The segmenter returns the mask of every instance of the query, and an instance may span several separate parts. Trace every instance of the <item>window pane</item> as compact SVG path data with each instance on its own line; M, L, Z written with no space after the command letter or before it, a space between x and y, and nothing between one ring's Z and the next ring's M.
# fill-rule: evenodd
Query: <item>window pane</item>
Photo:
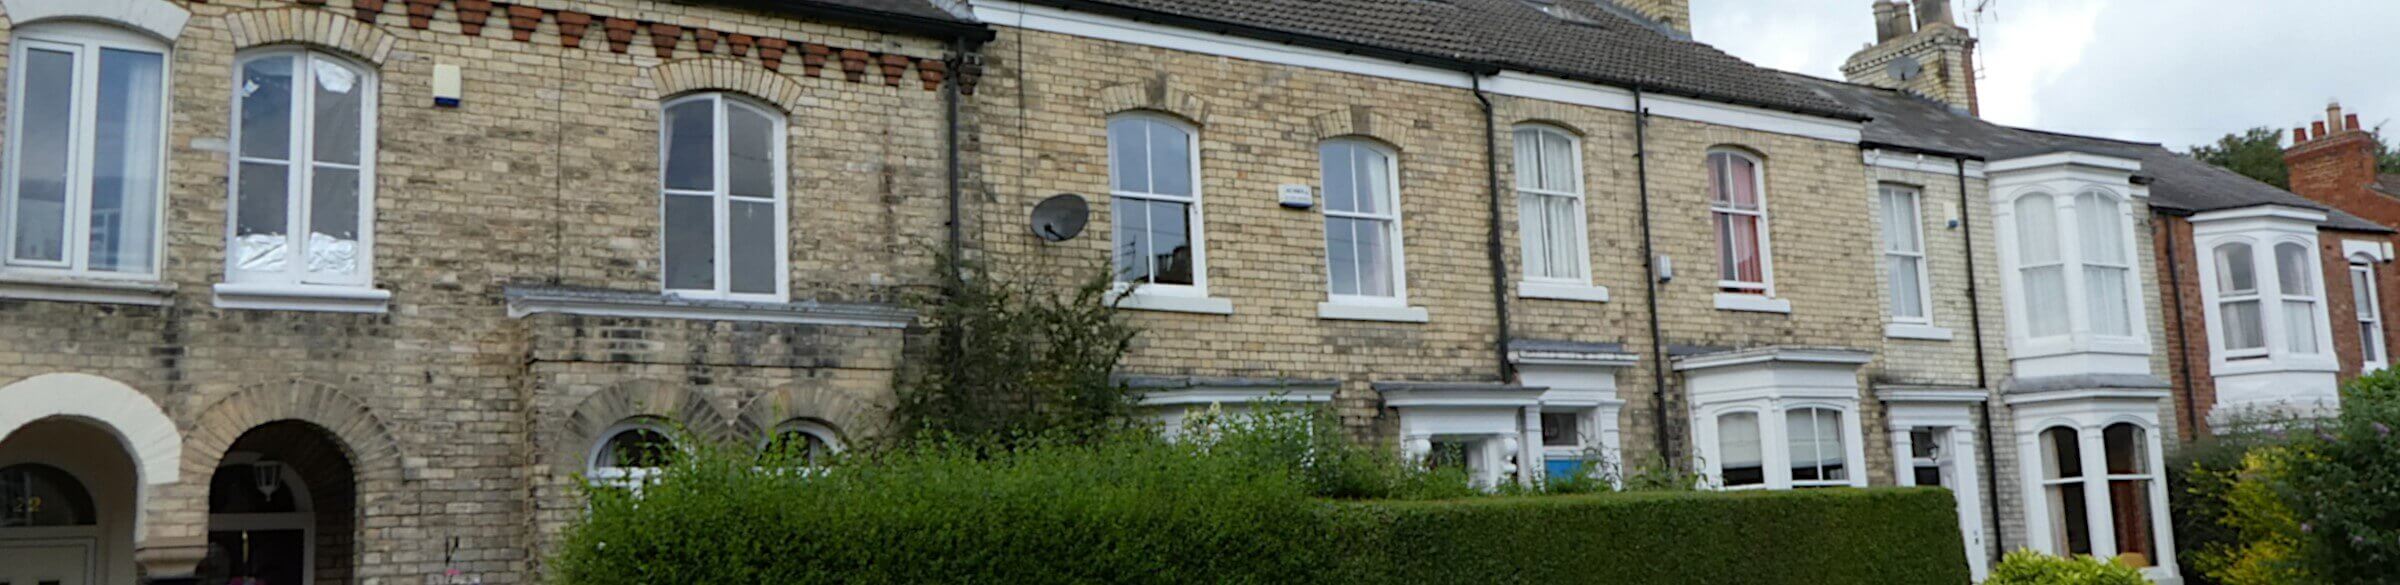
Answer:
M1720 257L1720 279L1730 281L1756 284L1764 282L1762 264L1758 246L1758 216L1727 213L1718 213L1718 222Z
M2129 294L2127 281L2129 269L2103 266L2086 266L2085 275L2088 296L2087 305L2091 314L2093 332L2105 335L2127 336L2132 334L2127 295Z
M1885 241L1887 251L1915 253L1922 253L1919 229L1920 220L1916 192L1905 189L1886 187L1883 198Z
M328 275L349 275L357 271L360 249L359 177L357 171L320 166L315 169L312 185L309 213L309 239L305 248L308 272Z
M664 183L668 189L698 191L714 190L715 101L711 99L699 99L684 102L668 108L666 115L666 154Z
M1582 434L1579 428L1582 417L1580 413L1564 412L1543 412L1541 416L1543 446L1574 447L1582 446Z
M1548 223L1548 213L1542 196L1530 193L1519 193L1519 228L1524 270L1529 277L1550 277L1555 274L1549 255L1550 239Z
M1749 158L1721 152L1710 154L1712 201L1718 206L1744 210L1759 210L1760 206L1756 165Z
M283 271L289 253L287 236L291 220L290 215L289 167L285 164L244 162L240 165L236 204L235 267L247 271Z
M2265 345L2263 324L2259 301L2252 300L2221 304L2220 316L2223 321L2223 333L2228 350L2262 349Z
M1542 158L1540 130L1535 128L1521 128L1514 133L1514 167L1518 189L1541 189L1544 173L1540 166Z
M1890 294L1893 316L1905 318L1925 318L1923 292L1920 279L1920 258L1905 256L1889 256L1890 272Z
M313 152L315 161L353 165L360 164L362 141L362 115L366 93L360 73L323 57L315 57L309 60L315 81L314 100Z
M1112 199L1113 247L1118 282L1148 282L1151 271L1151 246L1148 237L1148 218L1145 200L1117 197Z
M711 198L703 196L665 195L665 249L665 288L673 290L715 290L715 230L714 203Z
M677 449L664 434L648 429L629 429L611 436L603 447L595 464L599 467L632 468L655 468L670 464Z
M1147 122L1150 147L1150 157L1149 173L1152 181L1151 192L1155 193L1188 197L1195 193L1191 169L1190 135L1175 126L1153 120Z
M2317 309L2316 303L2311 301L2284 301L2283 306L2284 330L2287 337L2287 345L2292 352L2303 354L2319 353L2318 338L2314 317Z
M2063 266L2052 265L2030 268L2024 270L2026 299L2029 309L2029 335L2033 337L2045 337L2067 334L2069 327L2067 287Z
M1359 227L1363 222L1354 219L1326 217L1326 230L1330 292L1337 295L1361 295L1359 257Z
M2316 296L2315 287L2311 272L2317 268L2307 247L2296 243L2284 243L2276 245L2277 268L2278 280L2283 296Z
M1150 189L1147 126L1147 120L1134 117L1113 119L1109 124L1110 160L1113 190L1148 193Z
M2082 477L2080 442L2076 430L2065 427L2058 427L2044 431L2041 436L2041 448L2045 456L2044 465L2045 473L2044 478L2050 480L2074 479Z
M1389 222L1378 220L1349 220L1353 222L1359 267L1359 290L1353 294L1366 296L1385 297L1395 296L1389 237Z
M252 60L245 64L241 90L240 156L251 158L289 160L290 150L293 98L293 57L279 56Z
M2137 567L2150 567L2156 564L2156 552L2152 529L2149 480L2111 480L2109 484L2112 520L2119 553L2119 561Z
M1161 284L1194 285L1195 258L1189 235L1189 205L1181 203L1154 201L1148 204L1148 240L1153 256L1152 264L1157 272L1155 282Z
M1758 417L1755 413L1730 413L1719 417L1717 426L1719 454L1724 486L1764 485L1765 481L1763 468L1764 464Z
M2017 224L2017 242L2019 249L2019 263L2029 266L2053 263L2059 261L2059 245L2056 227L2056 211L2051 197L2046 195L2032 195L2021 198L2016 202L2014 219Z
M1584 279L1583 239L1580 229L1583 218L1580 199L1566 196L1548 196L1543 198L1547 204L1546 238L1551 249L1549 253L1550 267L1546 275L1553 278Z
M774 203L736 199L729 202L729 244L731 293L772 294L777 290L777 264Z
M17 153L16 215L13 228L13 255L21 259L57 262L66 260L67 193L71 161L75 68L75 56L64 52L28 49L20 92L20 137L11 150Z
M1350 144L1339 141L1330 141L1320 145L1321 177L1324 187L1327 211L1338 212L1357 212L1361 210L1355 169Z
M2091 554L2088 516L2084 498L2084 483L2080 481L2046 481L2045 491L2047 511L2051 526L2053 542L2064 547L2056 553ZM2079 480L2082 476L2080 444L2078 432L2065 426L2043 431L2040 438L2046 480Z
M1387 215L1394 213L1395 187L1392 183L1393 171L1393 159L1381 151L1370 147L1354 146L1352 150L1356 160L1355 166L1359 175L1357 182L1359 192L1358 209L1360 213Z
M2253 294L2257 291L2255 269L2251 247L2246 244L2233 243L2218 246L2214 251L2217 264L2217 287L2221 295L2238 295Z
M151 270L160 166L163 55L111 49L102 50L92 185L88 267L96 271L147 272Z
M1827 409L1805 408L1786 411L1788 445L1794 481L1838 481L1846 479L1846 453L1840 428L1839 412Z
M2103 433L2108 473L2112 475L2127 475L2146 474L2148 470L2148 445L2144 429L2136 425L2128 423L2119 423L2106 428Z
M776 168L774 136L779 125L773 118L746 106L729 106L728 151L730 195L771 199L776 195L775 186Z
M1547 131L1542 134L1543 178L1543 188L1554 191L1581 193L1580 178L1576 174L1577 167L1575 158L1578 154L1570 139L1564 134L1554 131Z
M2122 213L2117 200L2102 195L2087 193L2078 196L2076 203L2076 213L2080 226L2083 257L2086 262L2121 266L2126 264Z

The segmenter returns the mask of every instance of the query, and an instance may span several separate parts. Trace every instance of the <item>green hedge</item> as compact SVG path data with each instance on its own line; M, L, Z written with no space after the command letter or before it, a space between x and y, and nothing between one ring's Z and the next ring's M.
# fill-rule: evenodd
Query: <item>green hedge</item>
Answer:
M1794 492L1695 493L1685 492L1496 498L1433 502L1368 503L1351 505L1384 521L1382 565L1389 568L1389 583L1700 583L1723 584L1831 583L1966 583L1968 574L1951 495L1936 489L1840 489Z
M569 531L548 571L555 582L581 585L664 583L1340 583L1411 585L1460 583L1965 583L1966 570L1949 496L1937 490L1888 489L1763 493L1660 493L1492 497L1428 501L1340 501L1317 498L1303 476L1231 450L1139 440L1031 449L987 460L964 450L925 449L842 463L829 471L801 471L760 464L755 455L706 448L671 467L637 497L621 491L595 491L589 516Z

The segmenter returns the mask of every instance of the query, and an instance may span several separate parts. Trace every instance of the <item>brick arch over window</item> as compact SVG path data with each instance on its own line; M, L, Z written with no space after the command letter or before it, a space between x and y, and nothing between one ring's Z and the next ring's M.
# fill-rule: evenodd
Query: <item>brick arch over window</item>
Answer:
M381 68L400 39L374 25L366 24L332 11L306 8L279 8L235 12L222 16L223 27L232 33L236 49L244 49L283 44L303 44L330 50Z
M743 406L736 423L743 437L764 438L785 423L796 419L822 422L833 429L845 443L880 434L887 418L888 407L833 388L812 387L780 389L762 394Z
M561 425L558 443L550 446L554 470L563 473L580 473L592 447L610 428L629 419L650 418L679 423L699 438L709 440L730 440L740 436L731 416L710 401L709 396L681 384L645 380L630 382L602 389L584 398Z
M1414 150L1413 125L1382 113L1371 107L1353 105L1312 117L1311 123L1313 135L1317 142L1346 137L1362 137L1386 144L1396 150L1404 152Z
M189 11L165 0L0 0L0 4L12 26L21 26L47 20L65 19L101 22L141 31L171 44L178 39L190 17Z
M1100 93L1096 107L1102 115L1112 115L1143 110L1161 112L1180 117L1196 126L1207 126L1211 107L1207 100L1190 92L1173 76L1163 76L1153 81L1125 84L1104 88Z
M785 115L804 110L802 101L810 91L805 85L787 76L760 68L752 61L724 56L709 56L668 62L646 69L655 93L649 97L661 101L680 94L705 91L724 91L744 94L780 108Z

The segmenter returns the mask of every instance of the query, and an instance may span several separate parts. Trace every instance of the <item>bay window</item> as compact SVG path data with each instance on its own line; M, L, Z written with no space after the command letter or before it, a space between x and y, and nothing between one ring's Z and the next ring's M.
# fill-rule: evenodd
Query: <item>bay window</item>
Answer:
M2312 243L2256 233L2247 235L2208 237L2209 262L2202 267L2213 312L2211 324L2220 363L2245 363L2283 356L2323 356L2326 344L2324 290L2317 274L2321 269ZM2357 288L2360 275L2353 269L2354 304L2364 297L2370 306L2373 290ZM2372 356L2376 345L2361 345ZM2372 287L2372 274L2368 274L2366 285Z
M1827 408L1796 408L1786 411L1785 429L1788 436L1789 461L1791 472L1790 481L1796 487L1849 486L1847 452L1843 445L1842 416L1840 411Z
M372 262L376 79L370 70L326 53L293 48L245 52L238 61L235 86L233 143L237 154L232 173L232 222L227 254L227 283L314 286L365 287L370 283Z
M2159 412L2169 406L2166 390L2121 388L2014 395L2007 399L2019 420L2016 434L2020 458L2027 463L2021 492L2028 503L2026 547L2050 555L2089 555L2140 568L2148 577L2165 582L2178 572L2173 535L2168 522L2169 492L2158 473L2164 466L2159 430Z
M1720 486L1729 489L1766 487L1765 456L1758 414L1754 412L1735 412L1719 415L1717 428Z
M120 279L153 279L157 275L164 185L167 45L138 33L97 24L66 22L27 25L14 31L10 57L6 173L0 188L0 269Z
M1515 130L1515 171L1518 196L1521 244L1525 278L1532 281L1549 281L1573 284L1589 284L1585 205L1579 144L1575 137L1558 128L1544 125L1525 125Z
M720 93L702 93L668 101L663 108L661 139L662 165L663 289L679 296L777 302L788 300L788 214L786 207L785 123L779 111L744 98Z

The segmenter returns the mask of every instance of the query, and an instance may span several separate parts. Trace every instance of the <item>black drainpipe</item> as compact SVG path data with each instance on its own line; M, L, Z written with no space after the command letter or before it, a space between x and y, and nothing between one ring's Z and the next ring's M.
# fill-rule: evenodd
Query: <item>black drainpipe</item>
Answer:
M1648 114L1644 102L1644 90L1638 86L1633 88L1636 143L1637 180L1639 197L1639 215L1642 237L1641 252L1646 273L1645 294L1649 334L1653 353L1653 383L1654 439L1663 464L1671 469L1682 469L1682 465L1673 454L1669 437L1666 392L1668 362L1659 315L1658 302L1660 275L1653 243L1651 201L1647 171L1646 127Z
M961 158L961 72L967 64L968 42L963 37L952 40L953 63L949 65L943 88L943 96L946 121L947 208L948 218L946 250L952 262L962 261L963 236Z
M1470 72L1473 92L1481 107L1484 119L1485 149L1490 206L1487 252L1491 269L1492 291L1498 329L1496 348L1500 383L1506 384L1515 381L1515 368L1510 358L1512 341L1511 315L1506 283L1507 271L1502 233L1503 195L1498 175L1496 137L1496 114L1494 104L1481 87L1482 74Z
M1995 544L2005 542L2005 533L1995 444L1996 440L1992 420L1990 390L1992 386L1989 377L1981 316L1975 241L1972 235L1973 226L1966 171L1966 158L1956 157L1959 212L1966 258L1967 276L1967 296L1969 303L1977 382L1979 388L1986 392L1986 400L1979 410L1980 425L1983 431L1980 435L1979 442L1985 460L1992 464L1983 476L1990 495L1985 501L1993 519L1991 523Z
M2179 248L2175 241L2175 228L2169 216L2160 215L2154 223L2166 243L2166 265L2168 269L2171 308L2174 312L2174 322L2179 360L2180 394L2184 396L2180 438L2190 440L2198 434L2201 422L2197 420L2195 387L2197 382L2193 377L2191 356L2189 351L2188 332L2185 317L2184 299L2181 294Z

